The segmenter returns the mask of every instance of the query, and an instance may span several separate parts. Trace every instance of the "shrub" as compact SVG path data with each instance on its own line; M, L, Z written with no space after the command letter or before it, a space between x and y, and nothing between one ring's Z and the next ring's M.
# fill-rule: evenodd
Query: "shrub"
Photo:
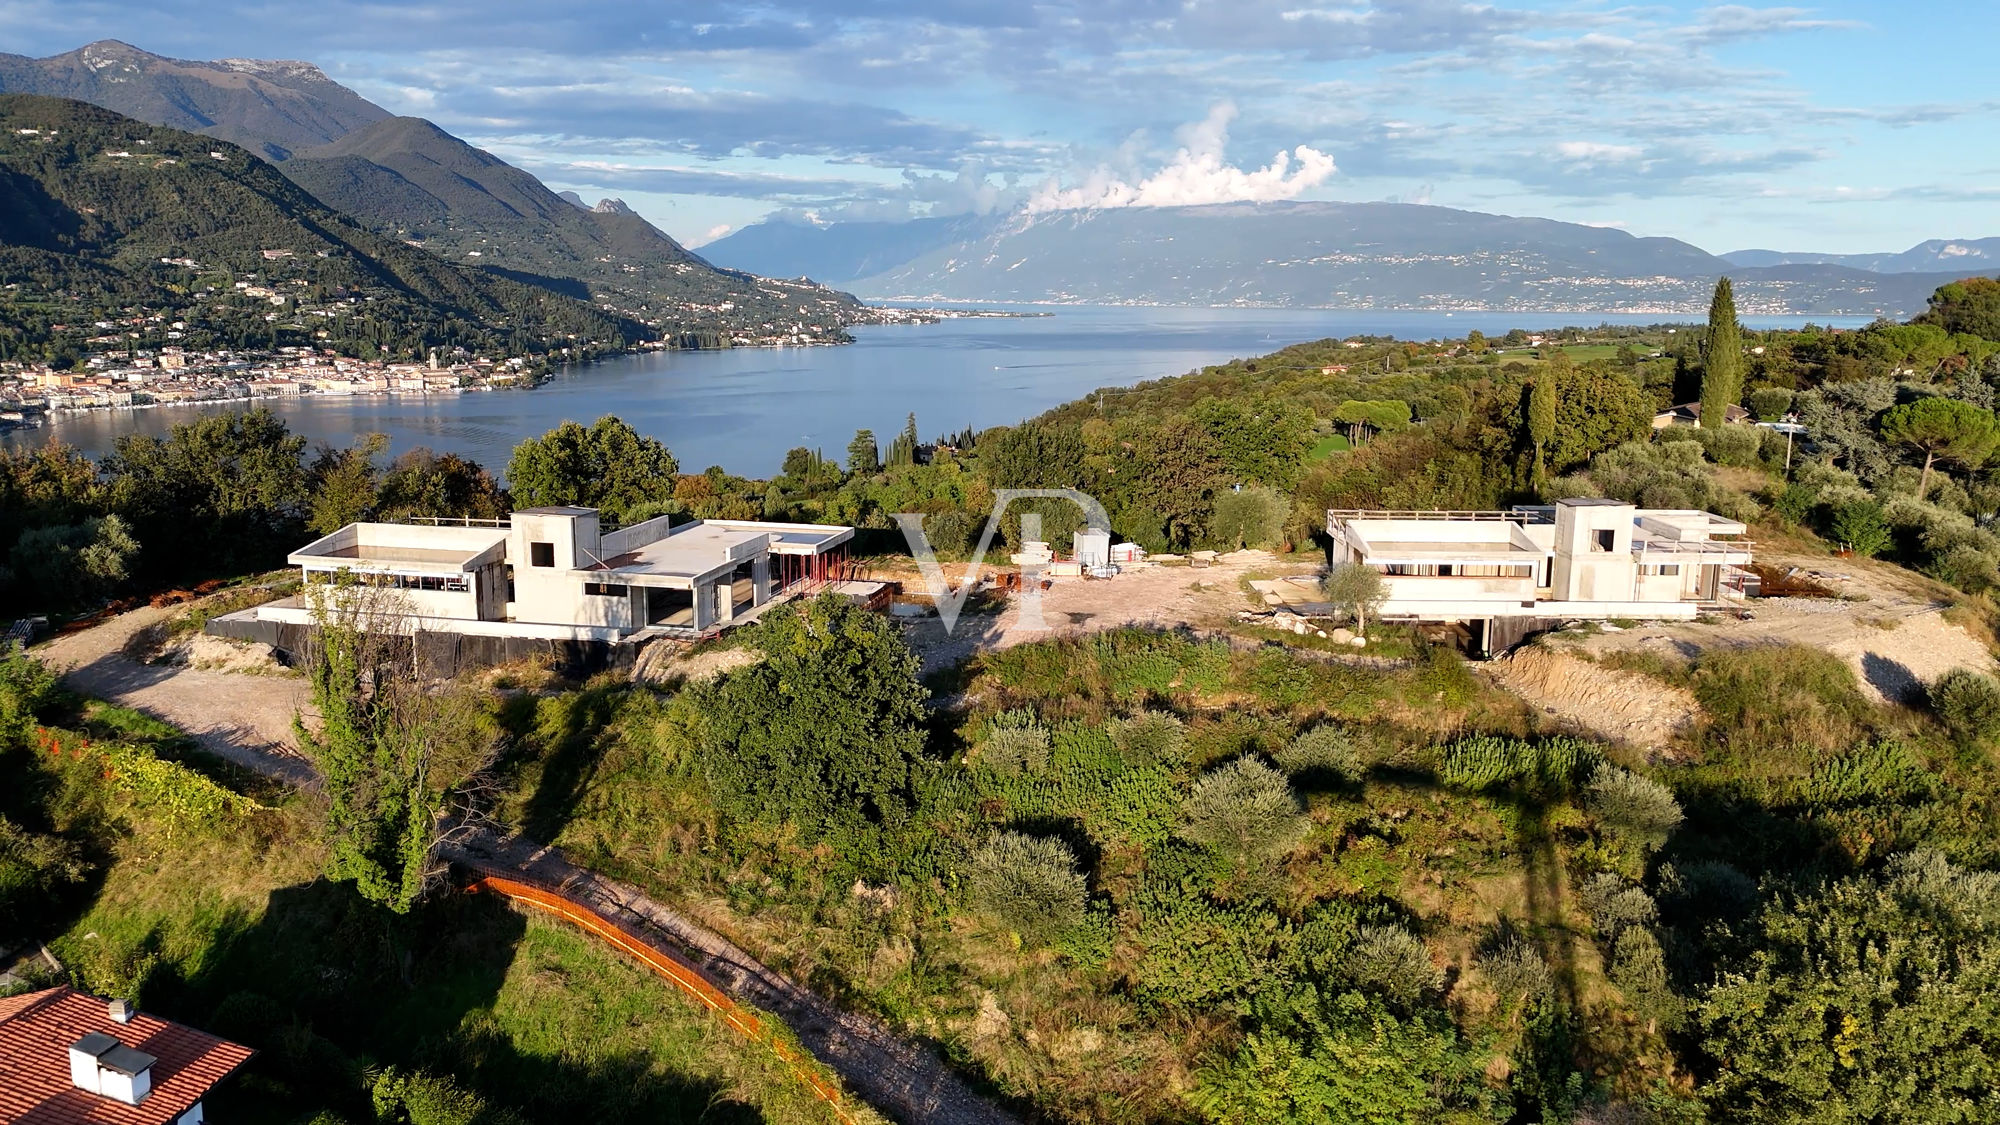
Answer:
M1032 712L1018 710L1001 713L993 719L978 746L975 760L996 772L1010 776L1038 773L1047 768L1050 751L1050 734L1046 728L1035 722Z
M1827 528L1828 534L1837 542L1846 546L1859 556L1872 557L1879 554L1891 544L1891 534L1881 506L1871 501L1850 501L1835 508Z
M1642 848L1650 850L1662 846L1682 820L1682 811L1671 791L1663 784L1615 766L1605 764L1598 767L1584 793L1584 804L1589 811L1614 832Z
M1932 707L1954 736L1967 743L1990 739L2000 732L2000 683L1991 676L1966 668L1958 668L1941 675L1929 688L1929 697Z
M1671 1030L1679 1026L1684 1012L1682 1001L1670 988L1663 950L1656 937L1646 927L1634 925L1622 931L1612 947L1608 976L1624 995L1633 1012L1639 1019L1660 1030Z
M1521 1001L1530 1003L1552 997L1555 991L1554 976L1546 961L1532 944L1520 938L1514 938L1502 945L1498 950L1481 961L1480 966L1503 1005Z
M1130 763L1178 766L1185 762L1186 730L1181 720L1172 714L1156 711L1145 711L1128 718L1115 720L1109 724L1109 735L1119 754Z
M1441 768L1442 781L1450 787L1477 792L1499 789L1517 789L1531 796L1548 797L1567 795L1581 778L1591 775L1601 761L1601 753L1594 745L1575 738L1562 736L1535 743L1516 738L1488 735L1463 738L1446 747Z
M1196 782L1182 809L1181 837L1245 864L1273 861L1292 849L1309 831L1310 823L1282 773L1252 758L1240 758L1206 773Z
M1663 864L1660 873L1661 898L1677 910L1713 916L1733 918L1742 916L1757 905L1760 897L1756 883L1733 866L1719 861L1694 861L1679 866Z
M1334 777L1344 781L1360 780L1365 770L1361 756L1348 732L1336 723L1321 723L1300 732L1276 754L1277 763L1288 775L1319 774Z
M1026 943L1047 944L1084 920L1087 904L1086 878L1077 870L1074 854L1061 840L1001 831L972 853L966 877L976 903L999 918Z
M100 601L126 582L141 548L126 522L114 514L71 525L34 528L22 532L11 553L12 567L25 585L49 605L83 605Z
M1759 421L1778 421L1791 409L1795 394L1789 389L1774 387L1762 387L1748 393L1746 404Z
M1333 996L1308 994L1295 1003L1274 1006L1287 1014L1253 1030L1235 1052L1202 1068L1188 1097L1205 1120L1220 1125L1254 1122L1289 1123L1366 1123L1506 1120L1496 1103L1500 1097L1481 1077L1488 1053L1463 1042L1447 1018L1428 1012L1401 1019L1379 1001L1354 992Z
M1216 496L1211 524L1211 539L1223 547L1274 548L1282 542L1285 522L1291 511L1291 502L1281 493L1264 485L1250 485L1239 490L1223 491Z
M1974 594L1987 593L2000 586L2000 562L1991 553L1969 544L1962 544L1948 549L1923 568L1928 575L1955 588Z
M1415 935L1397 926L1363 926L1344 963L1345 974L1358 985L1378 992L1408 1008L1442 986L1444 974L1432 962L1425 944Z
M0 646L0 751L26 743L34 728L38 715L54 701L58 688L58 676L37 660L15 646Z
M1961 869L1933 853L1897 856L1880 875L1863 875L1774 897L1750 924L1739 928L1745 953L1706 989L1697 1008L1698 1036L1712 1074L1703 1093L1720 1120L1859 1122L1888 1118L1916 1123L1976 1119L2000 1082L2000 1009L1993 1004L1995 974L2000 972L2000 874Z
M61 837L30 832L0 816L0 943L26 938L32 928L44 922L52 899L66 888L81 882L91 869L80 846Z
M1708 458L1718 464L1737 466L1747 466L1755 463L1761 442L1762 430L1744 425L1729 425L1715 428L1701 428L1694 430Z
M380 1125L483 1125L519 1125L524 1119L510 1109L490 1107L477 1095L459 1087L449 1078L418 1071L406 1072L392 1066L377 1075L370 1090L376 1119Z
M1799 796L1810 803L1831 806L1898 802L1910 798L1930 795L1934 788L1934 777L1903 743L1892 740L1868 743L1818 764L1798 785Z
M1625 929L1633 927L1649 927L1658 920L1657 904L1643 889L1629 884L1616 874L1600 873L1585 882L1581 892L1582 905L1602 943L1609 949Z

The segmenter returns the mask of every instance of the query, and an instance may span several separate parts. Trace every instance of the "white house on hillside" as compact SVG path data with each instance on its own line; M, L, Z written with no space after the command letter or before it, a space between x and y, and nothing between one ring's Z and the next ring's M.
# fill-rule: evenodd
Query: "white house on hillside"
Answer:
M1476 512L1328 511L1333 564L1359 562L1383 572L1388 597L1377 612L1382 619L1465 625L1476 652L1501 650L1553 619L1693 618L1704 604L1743 596L1752 551L1742 523L1698 510L1644 509L1606 498L1565 499L1552 506Z
M301 570L309 594L226 617L298 625L312 624L311 591L338 585L395 591L393 604L405 631L556 641L615 642L638 635L699 635L739 621L778 597L833 580L854 530L845 526L714 520L673 525L664 516L615 531L601 532L598 511L580 507L546 507L515 512L509 520L461 525L354 523L295 550L287 560Z

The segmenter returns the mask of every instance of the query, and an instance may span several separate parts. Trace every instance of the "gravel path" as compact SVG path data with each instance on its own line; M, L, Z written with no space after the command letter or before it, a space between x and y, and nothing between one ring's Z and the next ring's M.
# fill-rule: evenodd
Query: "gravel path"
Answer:
M880 1112L897 1121L933 1125L1010 1125L1014 1119L977 1094L930 1048L905 1039L873 1019L841 1009L760 962L723 937L630 886L577 867L556 849L487 832L474 832L447 848L445 858L478 872L519 878L544 886L593 911L654 948L683 956L708 980L736 1000L780 1017L814 1055L833 1069L854 1092Z

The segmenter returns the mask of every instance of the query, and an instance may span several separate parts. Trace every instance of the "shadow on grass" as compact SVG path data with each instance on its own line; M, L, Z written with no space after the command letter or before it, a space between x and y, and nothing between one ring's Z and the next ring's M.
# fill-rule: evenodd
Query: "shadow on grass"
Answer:
M576 808L595 776L604 754L604 733L616 714L624 687L608 683L550 697L523 696L511 701L501 714L501 722L513 738L517 750L504 769L532 789L522 809L520 829L533 839L555 841L574 816Z
M389 1066L446 1076L488 1103L478 1122L518 1120L559 1125L582 1121L647 1120L749 1123L763 1120L758 1109L730 1100L720 1086L704 1079L660 1073L655 1060L643 1054L604 1054L587 1043L569 1044L559 1057L522 1052L490 1018L526 929L526 918L492 896L446 895L402 917L361 898L352 885L321 880L274 891L261 920L222 919L211 951L188 977L170 969L156 970L142 985L148 1008L252 1046L260 1055L210 1099L217 1118L238 1122L300 1121L321 1110L353 1123L376 1120L369 1092L374 1074Z

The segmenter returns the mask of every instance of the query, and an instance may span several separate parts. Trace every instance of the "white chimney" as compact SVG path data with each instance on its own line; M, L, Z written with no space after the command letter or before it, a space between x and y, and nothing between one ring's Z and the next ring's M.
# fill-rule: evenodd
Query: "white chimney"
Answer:
M151 1070L157 1061L155 1057L125 1045L109 1034L94 1031L84 1036L68 1049L72 1083L76 1088L136 1106L151 1092Z
M94 1094L102 1094L100 1077L99 1056L119 1045L117 1040L103 1033L93 1032L84 1036L70 1047L68 1052L72 1082L76 1087Z
M134 1013L133 1006L128 1000L120 999L111 999L107 1005L109 1018L113 1021L120 1024L129 1024Z

